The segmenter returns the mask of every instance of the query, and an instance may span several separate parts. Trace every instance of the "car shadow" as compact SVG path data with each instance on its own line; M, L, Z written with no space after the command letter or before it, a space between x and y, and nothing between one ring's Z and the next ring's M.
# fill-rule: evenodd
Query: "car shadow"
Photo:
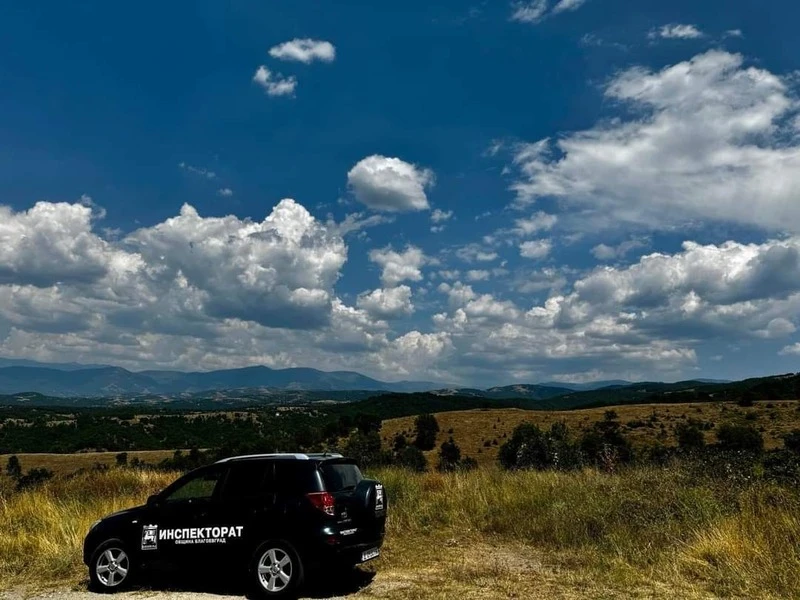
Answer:
M254 598L248 585L243 581L228 577L221 578L210 573L201 571L192 573L169 573L154 571L141 575L132 590L144 592L177 592L198 593L225 596L239 596ZM300 590L300 597L321 600L354 594L368 586L374 579L375 573L356 568L352 570L316 573Z
M301 596L316 599L324 599L354 594L371 584L376 574L359 568L345 570L328 573L320 573L307 582L301 592Z

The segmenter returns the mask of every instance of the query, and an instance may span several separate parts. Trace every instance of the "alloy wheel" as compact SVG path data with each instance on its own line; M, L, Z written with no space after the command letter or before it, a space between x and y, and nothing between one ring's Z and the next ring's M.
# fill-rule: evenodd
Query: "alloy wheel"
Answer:
M126 579L130 566L130 561L128 556L121 548L111 547L102 552L96 561L95 570L98 579L105 587L115 587L119 585Z
M270 548L263 553L259 560L257 569L260 584L267 592L276 593L283 591L290 584L293 573L293 566L292 561L287 552L280 548Z

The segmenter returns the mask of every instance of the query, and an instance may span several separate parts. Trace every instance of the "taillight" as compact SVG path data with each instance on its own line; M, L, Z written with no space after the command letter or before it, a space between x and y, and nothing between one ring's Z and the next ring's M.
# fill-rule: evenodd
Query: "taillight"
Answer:
M335 516L335 499L330 493L326 492L307 493L307 497L315 507L330 516Z

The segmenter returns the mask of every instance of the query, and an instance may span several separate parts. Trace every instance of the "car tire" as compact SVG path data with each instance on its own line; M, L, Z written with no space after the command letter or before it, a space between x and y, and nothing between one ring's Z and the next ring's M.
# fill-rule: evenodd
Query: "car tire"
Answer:
M89 562L90 589L95 592L104 593L112 593L128 588L136 574L136 566L128 548L120 539L110 539L100 544L93 553Z
M261 598L292 598L297 596L298 592L304 581L305 571L304 566L298 553L291 544L283 540L271 540L260 544L252 558L249 570L252 586L256 595Z

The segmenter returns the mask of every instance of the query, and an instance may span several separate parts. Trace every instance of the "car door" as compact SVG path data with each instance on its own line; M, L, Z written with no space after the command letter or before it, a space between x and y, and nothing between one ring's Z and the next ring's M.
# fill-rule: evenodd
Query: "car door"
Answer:
M221 538L221 532L209 527L209 517L218 501L218 495L225 472L224 466L219 465L212 466L195 471L180 479L159 495L153 514L153 523L149 523L144 526L142 536L142 551L153 551L153 555L159 559L175 564L203 562L210 558L209 548L214 544L207 541L215 534Z
M249 559L256 546L266 538L270 523L275 517L274 466L273 461L257 460L244 460L231 462L217 502L211 509L210 521L216 526L235 533L227 536L224 542L213 546L213 551L220 561L239 561Z

